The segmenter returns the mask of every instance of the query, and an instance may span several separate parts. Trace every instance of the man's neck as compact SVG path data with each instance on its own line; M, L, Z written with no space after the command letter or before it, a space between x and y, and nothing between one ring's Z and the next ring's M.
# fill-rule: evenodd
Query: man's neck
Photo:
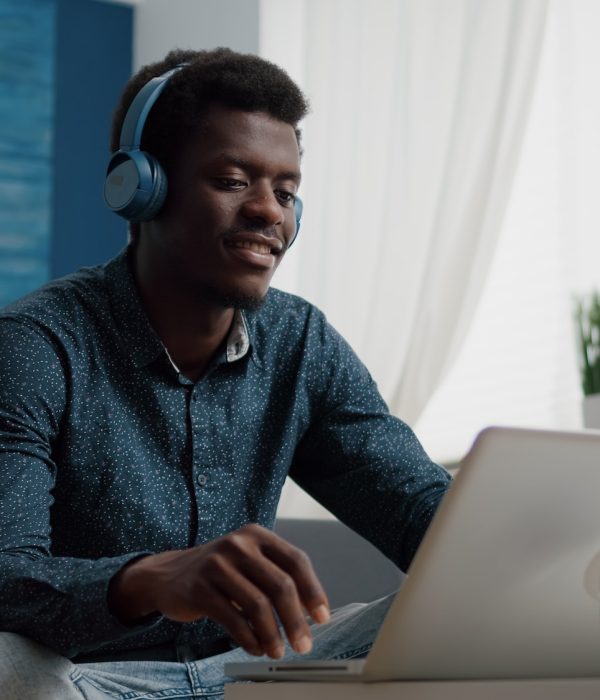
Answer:
M143 305L153 328L165 346L173 362L185 376L194 381L203 375L212 358L227 336L231 328L235 312L233 308L224 308L208 301L192 300L179 294L168 284L161 284L159 280L144 279L139 273L134 262L134 275Z
M150 307L144 304L152 326L159 336L166 348L172 360L177 367L185 376L194 381L200 378L204 373L211 360L228 335L233 321L234 313L232 309L224 310L217 316L199 318L186 313L183 309Z

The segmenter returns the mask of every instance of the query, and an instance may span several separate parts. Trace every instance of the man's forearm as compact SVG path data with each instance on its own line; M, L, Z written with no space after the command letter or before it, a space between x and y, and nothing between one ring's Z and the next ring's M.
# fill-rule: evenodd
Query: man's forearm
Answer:
M119 621L128 626L138 624L150 615L156 611L149 588L152 578L150 556L143 556L130 561L113 576L109 584L107 595L108 609Z

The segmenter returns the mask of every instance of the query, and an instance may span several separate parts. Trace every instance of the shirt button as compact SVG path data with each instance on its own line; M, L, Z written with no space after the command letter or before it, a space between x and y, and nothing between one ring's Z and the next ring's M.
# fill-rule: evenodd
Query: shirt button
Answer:
M192 396L192 401L195 402L198 400L198 397L196 393L193 393Z
M205 486L208 480L207 476L203 474L199 474L197 477L197 483L201 486Z

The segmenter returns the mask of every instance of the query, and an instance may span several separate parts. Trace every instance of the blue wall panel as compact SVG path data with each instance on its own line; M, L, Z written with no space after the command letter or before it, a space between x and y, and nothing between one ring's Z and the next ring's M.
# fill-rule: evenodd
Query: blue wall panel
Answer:
M102 197L103 182L109 155L109 129L113 111L123 86L131 74L132 52L133 12L131 7L94 0L57 0L56 93L54 148L54 198L50 271L52 277L60 276L86 265L100 264L120 250L126 244L126 223L105 207Z
M0 307L32 290L50 278L65 274L82 266L99 263L114 255L126 242L126 224L103 206L102 187L108 156L108 135L111 115L123 85L131 74L133 11L131 7L92 0L0 0Z
M52 187L53 96L54 84L55 0L0 0L0 307L38 286L48 278Z

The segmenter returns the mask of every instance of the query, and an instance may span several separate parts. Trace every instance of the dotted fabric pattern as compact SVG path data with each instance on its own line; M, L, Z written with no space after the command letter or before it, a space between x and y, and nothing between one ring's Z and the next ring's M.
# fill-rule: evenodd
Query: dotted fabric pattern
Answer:
M250 522L272 527L282 486L288 473L321 503L406 569L450 480L447 472L430 460L409 427L389 413L369 373L319 310L300 298L272 289L260 311L245 313L204 376L195 383L178 373L143 311L126 250L105 265L83 270L51 283L0 311L0 629L25 634L71 657L102 647L105 652L169 644L192 646L198 658L222 651L229 643L222 629L207 619L184 625L157 616L134 628L122 626L106 608L109 579L129 560L142 554L202 544Z

